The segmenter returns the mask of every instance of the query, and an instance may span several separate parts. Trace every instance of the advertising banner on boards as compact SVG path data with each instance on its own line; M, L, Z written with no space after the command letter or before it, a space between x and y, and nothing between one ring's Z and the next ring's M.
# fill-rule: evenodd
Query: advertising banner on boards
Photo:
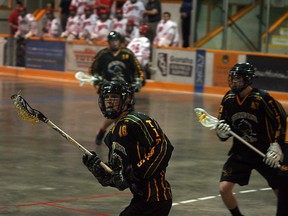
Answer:
M202 94L205 83L205 73L206 55L206 51L204 50L197 50L196 53L196 61L195 78L195 92L198 92Z
M157 68L157 72L154 76L154 79L158 81L168 82L172 82L190 84L194 84L195 56L195 52L187 51L177 52L171 49L157 49L153 54L153 60Z
M237 59L239 58L239 54L233 53L223 53L216 52L218 53L214 53L214 58L213 77L213 86L226 87L228 86L228 78L229 72L234 65L239 62L242 62Z
M270 56L259 56L247 55L247 62L251 63L254 66L256 70L256 75L255 82L254 80L253 84L255 87L267 90L288 92L288 63L287 58L283 58Z
M65 43L58 41L33 40L27 40L26 47L26 67L30 68L39 69L52 70L61 71L65 71Z
M97 52L102 49L106 47L104 46L94 45L92 46L88 44L84 44L72 43L66 47L66 70L68 71L75 72L80 71L84 72L88 72L89 68L90 67Z

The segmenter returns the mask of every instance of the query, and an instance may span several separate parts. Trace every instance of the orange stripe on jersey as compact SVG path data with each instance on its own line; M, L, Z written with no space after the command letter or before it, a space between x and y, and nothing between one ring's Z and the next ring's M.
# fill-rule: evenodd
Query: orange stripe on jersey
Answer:
M157 180L155 179L153 179L156 191L156 195L157 201L161 200L159 198L159 190L157 184Z
M163 170L160 174L161 176L161 183L163 190L164 194L163 192L163 196L165 197L165 200L167 200L166 191L167 189L164 183L165 183L165 175Z
M151 188L150 183L149 181L147 187L148 191L147 196L147 200L146 201L148 202L151 196Z
M239 105L241 106L249 95L250 95L250 93L246 95L242 100L242 102L240 99L238 95L236 95L236 98Z
M272 129L268 127L270 126L268 119L266 115L265 120L266 127L267 135L269 138L269 142L272 143L270 142L275 142L275 141L270 132L271 130Z
M140 152L139 143L138 141L137 143L137 153L139 161L141 161L142 160Z
M152 176L159 166L164 158L165 158L167 152L168 146L166 140L161 141L164 143L161 145L161 148L160 153L154 161L155 162L151 164L150 167L149 167L144 175L144 177L146 177L150 170L157 161L158 163L158 165L153 169L155 170L151 173L151 177ZM164 153L161 152L163 152L163 144L164 146L166 148ZM161 157L163 158L160 158Z
M286 132L285 139L285 143L288 144L288 119L286 116Z

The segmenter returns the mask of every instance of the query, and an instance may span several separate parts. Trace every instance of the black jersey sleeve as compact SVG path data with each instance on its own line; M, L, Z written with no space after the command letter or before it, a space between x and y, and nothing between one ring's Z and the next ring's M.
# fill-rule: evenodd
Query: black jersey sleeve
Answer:
M144 115L139 116L135 115L128 115L129 120L129 124L127 124L127 129L128 133L134 137L128 145L134 145L131 152L129 153L133 154L130 159L134 160L134 164L133 168L136 174L142 178L148 179L152 176L157 173L158 174L167 167L172 154L173 148L169 140L160 127L156 121Z
M133 72L133 80L135 81L136 78L139 78L141 82L144 80L144 72L142 67L140 63L134 53L130 50L126 48L127 49L125 49L128 54L129 52L130 57L130 61L129 66L131 67L130 70L131 71Z
M228 99L233 98L231 97L235 97L235 95L230 92L232 91L228 91L224 96L222 99L221 103L219 107L218 118L220 120L224 120L225 122L226 123L231 126L231 120L228 107L227 104ZM225 138L220 137L217 135L218 137L221 141L225 141L229 139L229 137Z
M93 77L94 75L97 76L102 76L102 68L101 64L104 64L100 62L102 57L106 51L107 50L103 49L98 52L97 53L94 58L92 63L89 69L89 75L90 73Z
M264 105L267 116L271 123L270 124L272 129L271 132L271 140L275 142L281 143L285 142L284 141L286 130L286 121L287 115L282 105L274 98L267 92L262 90L259 90L261 97L263 100Z

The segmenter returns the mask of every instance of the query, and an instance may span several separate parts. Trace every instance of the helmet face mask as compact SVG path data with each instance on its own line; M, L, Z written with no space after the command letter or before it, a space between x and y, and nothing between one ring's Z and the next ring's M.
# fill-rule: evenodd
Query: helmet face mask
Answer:
M107 94L103 95L104 97L104 105L106 110L106 114L107 112L108 116L112 116L117 115L117 114L120 110L121 106L121 98L119 94L111 93L106 93Z
M229 74L228 81L229 86L234 93L239 93L241 92L249 86L253 85L252 84L252 81L255 76L255 70L253 66L249 63L240 63L242 64L237 64L231 69Z
M111 119L115 119L119 116L124 112L133 110L134 100L134 96L132 88L129 84L124 81L116 80L118 81L112 81L104 83L101 87L101 89L98 100L98 104L101 111L103 115L107 118Z
M230 89L235 93L239 93L243 90L245 89L244 84L244 80L242 76L234 75L229 75L228 81Z

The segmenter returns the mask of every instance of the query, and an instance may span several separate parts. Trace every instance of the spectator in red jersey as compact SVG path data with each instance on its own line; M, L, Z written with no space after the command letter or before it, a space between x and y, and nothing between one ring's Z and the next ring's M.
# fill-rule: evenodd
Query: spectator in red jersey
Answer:
M76 6L77 10L77 15L81 16L82 15L84 14L84 9L86 5L89 5L93 7L94 1L95 0L72 0L71 2L71 6L72 5Z
M100 8L101 9L105 9L108 10L109 14L111 13L112 7L114 3L114 0L95 0L94 7L95 8L97 13L99 13Z
M16 32L18 28L18 21L19 11L19 7L23 5L22 4L21 2L18 2L16 7L14 11L11 12L8 18L8 23L10 27L10 33L13 37Z

